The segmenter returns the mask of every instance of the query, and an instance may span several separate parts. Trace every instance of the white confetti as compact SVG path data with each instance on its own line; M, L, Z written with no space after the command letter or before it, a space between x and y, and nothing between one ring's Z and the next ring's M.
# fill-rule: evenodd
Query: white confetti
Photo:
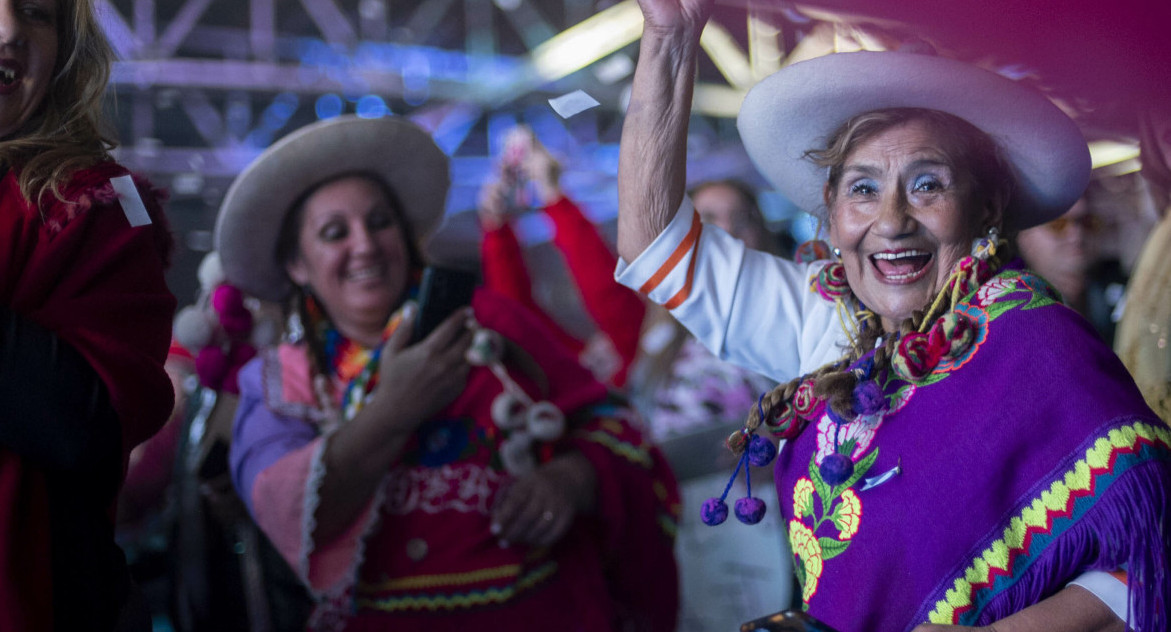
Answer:
M549 103L556 113L563 118L567 119L583 111L600 105L600 103L582 90L577 90L565 95L551 99L549 99Z

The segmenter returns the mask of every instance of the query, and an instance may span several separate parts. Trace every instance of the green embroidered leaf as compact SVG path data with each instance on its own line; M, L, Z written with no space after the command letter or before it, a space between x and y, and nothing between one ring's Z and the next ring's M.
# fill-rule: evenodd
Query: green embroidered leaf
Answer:
M1004 313L1026 302L1023 298L1016 300L997 301L987 307L988 317L989 321L994 320Z
M844 552L849 545L851 541L842 541L830 538L822 537L817 540L822 550L822 560L828 560Z
M851 487L862 478L873 465L877 458L879 453L877 446L874 450L866 455L855 464L854 473L844 482L833 489L832 494L834 499L847 489Z
M831 494L831 489L825 481L821 477L819 469L816 464L816 451L811 457L809 469L810 477L814 485L815 490L821 501L822 511L822 516L828 514L831 502L836 496L836 494Z
M1021 309L1024 310L1030 310L1058 303L1050 297L1040 292L1035 292L1033 296L1026 306Z
M942 372L933 372L915 383L917 386L922 387L929 386L943 380L949 375L950 371L944 371Z
M852 455L857 445L857 438L852 438L840 445L837 452L848 457L848 456Z

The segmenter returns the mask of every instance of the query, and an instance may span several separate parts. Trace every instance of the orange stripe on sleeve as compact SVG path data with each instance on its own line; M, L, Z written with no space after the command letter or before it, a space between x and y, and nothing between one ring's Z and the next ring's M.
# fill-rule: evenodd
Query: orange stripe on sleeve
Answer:
M1128 584L1128 575L1127 571L1123 570L1118 570L1107 573L1116 579L1124 584Z
M684 286L663 305L666 309L671 310L678 306L688 298L693 282L694 273L698 256L697 250L698 246L698 237L701 230L696 232L696 237L693 241L692 255L686 275ZM699 225L702 230L702 224Z
M675 267L697 242L702 228L698 213L693 213L692 224L687 235L664 263L638 290L642 295L647 295L659 286L666 277L673 271ZM689 287L691 275L689 271L688 282ZM694 268L694 257L691 264Z

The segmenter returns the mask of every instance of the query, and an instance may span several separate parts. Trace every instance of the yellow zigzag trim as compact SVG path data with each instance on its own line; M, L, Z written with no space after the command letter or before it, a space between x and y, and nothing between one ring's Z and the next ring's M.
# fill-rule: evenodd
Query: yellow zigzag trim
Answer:
M952 589L947 590L945 599L938 602L927 618L930 623L953 624L956 611L971 606L975 585L991 585L993 570L1007 571L1012 551L1022 551L1029 528L1048 529L1051 514L1066 512L1069 506L1072 493L1089 490L1094 479L1093 470L1101 471L1109 465L1111 457L1117 450L1135 446L1140 438L1171 447L1171 428L1138 422L1129 426L1113 429L1104 437L1099 438L1087 451L1084 459L1078 461L1017 516L1013 517L1003 533L1003 538L992 543L955 581Z
M558 565L556 561L549 561L522 577L515 585L491 588L467 593L446 595L442 594L390 597L382 599L360 598L355 600L357 607L391 612L404 610L421 609L431 610L468 608L506 602L521 591L528 589L545 580L556 572Z
M580 436L586 439L603 445L616 454L623 457L633 463L648 469L652 467L652 459L646 451L620 440L605 432L599 431L582 432Z
M443 586L463 585L477 583L484 581L518 576L522 568L520 564L511 564L502 566L482 569L475 571L459 573L425 575L393 579L375 584L363 583L359 586L359 590L366 593L394 590L415 590Z

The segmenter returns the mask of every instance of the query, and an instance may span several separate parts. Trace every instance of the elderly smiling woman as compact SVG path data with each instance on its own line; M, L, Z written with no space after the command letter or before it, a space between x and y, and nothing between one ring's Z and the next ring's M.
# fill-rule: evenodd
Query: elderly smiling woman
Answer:
M1009 630L1048 630L1167 629L1171 589L1168 543L1171 536L1171 431L1146 407L1122 365L1043 280L1009 256L1008 236L1061 214L1078 198L1089 176L1089 153L1075 124L1042 96L994 74L947 59L896 53L848 53L794 64L756 85L743 104L738 122L745 147L762 173L786 196L827 222L836 260L799 266L750 250L718 229L701 224L683 194L687 123L700 33L712 5L707 0L640 0L646 23L623 139L620 165L619 280L663 304L717 354L782 382L750 411L745 428L729 437L729 447L757 466L773 459L768 436L782 439L775 477L805 611L839 630L903 631L941 624ZM736 502L736 516L746 523L760 521L765 505L751 496ZM702 506L704 522L719 524L729 513L723 496Z

